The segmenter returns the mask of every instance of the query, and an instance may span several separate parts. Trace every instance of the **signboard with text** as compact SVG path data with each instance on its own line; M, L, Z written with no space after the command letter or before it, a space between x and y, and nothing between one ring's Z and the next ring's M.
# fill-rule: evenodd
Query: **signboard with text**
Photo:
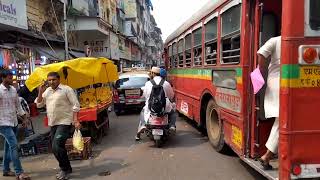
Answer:
M26 1L24 0L0 0L0 24L3 24L18 28L27 29L28 29L27 21L26 8Z
M119 60L120 59L119 46L119 41L118 37L115 33L111 32L110 33L110 41L111 59L115 60Z

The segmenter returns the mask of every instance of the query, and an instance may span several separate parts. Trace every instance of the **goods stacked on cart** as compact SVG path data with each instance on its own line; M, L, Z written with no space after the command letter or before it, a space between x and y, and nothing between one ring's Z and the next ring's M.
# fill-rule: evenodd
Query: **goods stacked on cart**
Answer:
M90 108L95 107L100 104L106 104L111 102L112 98L112 92L109 85L107 84L103 84L99 83L99 84L92 85L84 88L80 88L77 90L79 98L79 100L81 108Z

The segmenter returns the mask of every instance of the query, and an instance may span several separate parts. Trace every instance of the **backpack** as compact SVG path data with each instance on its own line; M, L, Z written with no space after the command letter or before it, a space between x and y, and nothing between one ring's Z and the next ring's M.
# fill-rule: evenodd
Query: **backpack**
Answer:
M157 85L153 79L150 82L153 84L152 89L148 103L149 110L150 110L152 115L157 116L159 117L164 115L165 111L166 103L166 97L165 92L163 88L163 85L165 81L163 78L160 83Z

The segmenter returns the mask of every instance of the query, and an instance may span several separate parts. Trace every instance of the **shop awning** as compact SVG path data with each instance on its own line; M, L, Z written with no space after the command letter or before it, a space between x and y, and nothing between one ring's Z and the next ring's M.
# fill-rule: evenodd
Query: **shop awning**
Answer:
M85 53L83 52L69 50L69 54L72 58L76 58L85 57Z
M57 36L48 34L46 33L37 33L33 31L21 29L17 29L16 31L27 36L32 37L38 39L40 39L45 40L58 42L62 43L65 41L60 39Z
M41 55L39 56L44 56L50 60L56 60L63 61L65 58L65 50L63 49L57 48L53 48L53 50L49 47L35 47L34 49Z

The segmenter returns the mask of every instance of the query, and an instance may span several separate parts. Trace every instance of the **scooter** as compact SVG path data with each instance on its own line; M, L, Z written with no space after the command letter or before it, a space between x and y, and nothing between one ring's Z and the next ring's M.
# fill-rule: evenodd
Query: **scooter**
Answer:
M146 131L145 129L146 134L149 138L155 142L155 146L159 148L160 147L161 147L171 134L169 130L169 123L168 114L166 114L160 117L152 115L151 114L149 118L146 127Z

